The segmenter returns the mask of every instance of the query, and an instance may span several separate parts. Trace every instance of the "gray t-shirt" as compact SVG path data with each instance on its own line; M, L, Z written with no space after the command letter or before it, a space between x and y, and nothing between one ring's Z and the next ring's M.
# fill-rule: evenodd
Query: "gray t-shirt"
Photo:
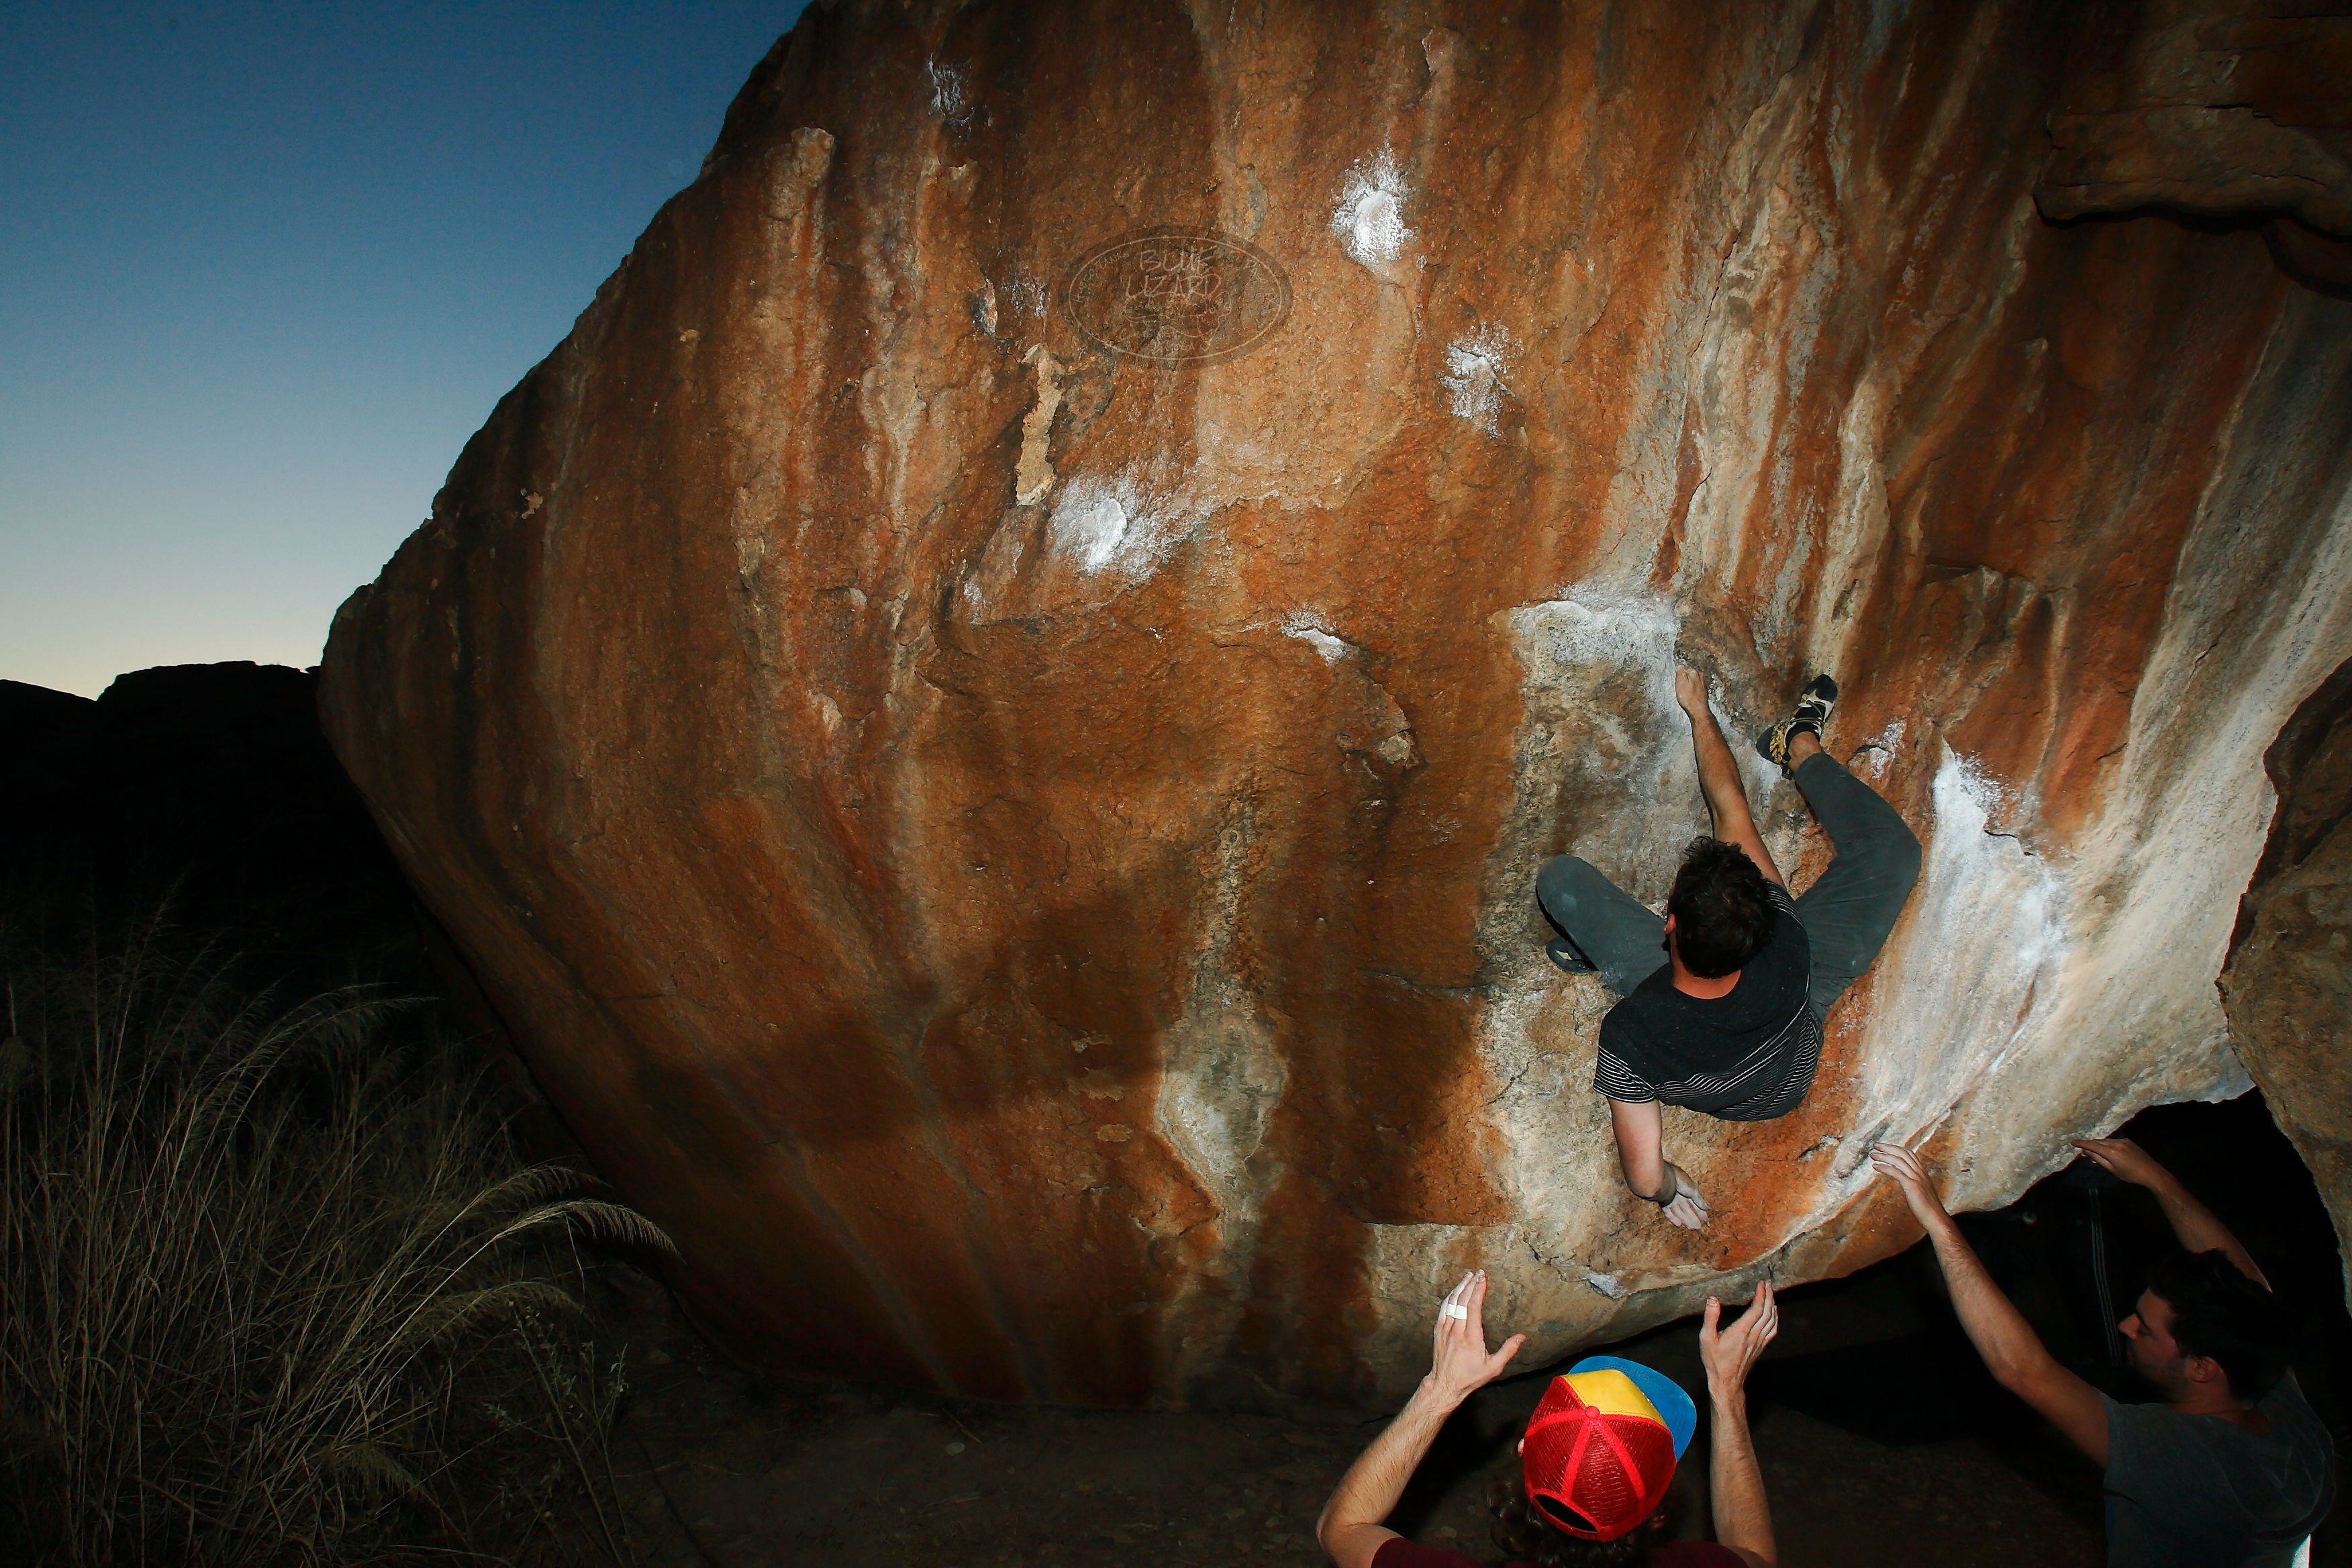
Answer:
M2297 1547L2326 1516L2334 1496L2333 1441L2289 1373L2257 1407L2270 1423L2266 1437L2215 1416L2182 1415L2161 1404L2123 1405L2103 1395L2110 1436L2105 1484L2109 1568L2289 1568Z

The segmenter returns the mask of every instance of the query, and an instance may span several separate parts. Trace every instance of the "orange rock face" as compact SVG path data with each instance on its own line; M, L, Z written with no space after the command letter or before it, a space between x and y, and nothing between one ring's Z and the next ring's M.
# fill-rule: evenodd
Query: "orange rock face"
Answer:
M2352 643L2352 308L2290 281L2257 234L2140 218L2054 226L2034 206L2053 108L2137 26L2127 13L2027 5L822 5L754 72L704 170L464 453L425 525L337 618L324 672L329 730L426 901L473 962L549 1093L609 1175L680 1242L698 1309L750 1355L991 1396L1102 1403L1370 1394L1420 1375L1433 1302L1463 1268L1491 1271L1490 1317L1549 1355L1691 1310L1707 1289L1849 1271L1912 1238L1862 1158L1873 1136L1924 1138L1957 1204L2000 1202L2144 1103L2242 1088L2214 983L2273 810L2263 750ZM1830 742L1918 826L1928 866L1886 955L1837 1008L1811 1098L1782 1121L1738 1127L1668 1111L1667 1145L1720 1215L1694 1237L1624 1193L1590 1069L1605 993L1546 963L1535 868L1572 849L1654 900L1703 815L1669 678L1678 655L1712 668L1727 724L1752 730L1821 668L1846 684ZM1766 834L1801 886L1827 857L1796 795L1758 769Z

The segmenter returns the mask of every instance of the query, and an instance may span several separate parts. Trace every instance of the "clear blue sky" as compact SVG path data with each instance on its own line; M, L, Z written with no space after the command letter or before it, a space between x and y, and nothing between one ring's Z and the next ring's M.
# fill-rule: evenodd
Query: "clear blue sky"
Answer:
M804 0L604 3L107 5L83 0L0 0L0 676L93 695L117 672L157 664L236 659L315 664L332 610L416 526L460 447L502 394L560 340L662 201L691 179L733 95Z

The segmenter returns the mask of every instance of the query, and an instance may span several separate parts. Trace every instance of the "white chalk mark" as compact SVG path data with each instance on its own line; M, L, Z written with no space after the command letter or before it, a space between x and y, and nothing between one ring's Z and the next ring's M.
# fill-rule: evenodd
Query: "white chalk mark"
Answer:
M931 88L931 110L949 122L960 122L970 115L971 109L962 75L951 67L930 60L926 67Z
M1049 520L1048 530L1052 549L1087 575L1111 570L1132 580L1149 576L1193 530L1201 520L1191 511L1186 494L1154 494L1126 474L1110 479L1079 478L1066 483Z
M1447 347L1447 371L1438 378L1451 395L1452 412L1490 435L1497 433L1503 397L1510 395L1507 380L1517 346L1509 331L1496 323L1483 322Z
M2055 1005L2069 942L2063 887L2053 865L1996 826L2007 804L2007 792L1968 758L1947 747L1931 787L1934 824L1912 916L1914 928L1933 937L1906 945L1877 984L1876 1032L1863 1077L1865 1120L1886 1119L1897 1137L1911 1138L1975 1092L2000 1069L2018 1042L2031 1037Z
M1055 511L1052 520L1057 540L1085 571L1096 573L1111 563L1124 542L1131 521L1127 503L1116 488L1091 487L1075 490Z
M1329 225L1352 259L1368 267L1392 262L1413 236L1401 216L1408 195L1403 178L1391 153L1385 146L1374 157L1358 162L1349 172Z
M1906 732L1906 721L1897 719L1891 721L1879 734L1858 748L1852 771L1876 783L1885 779Z
M1338 663L1349 650L1350 645L1334 634L1326 620L1318 613L1302 610L1291 612L1280 624L1279 628L1285 637L1308 643L1328 663Z
M1648 687L1661 718L1676 713L1673 685L1678 620L1672 600L1664 595L1586 588L1555 601L1526 606L1513 613L1519 630L1538 644L1548 667L1582 666L1640 666L1646 671Z

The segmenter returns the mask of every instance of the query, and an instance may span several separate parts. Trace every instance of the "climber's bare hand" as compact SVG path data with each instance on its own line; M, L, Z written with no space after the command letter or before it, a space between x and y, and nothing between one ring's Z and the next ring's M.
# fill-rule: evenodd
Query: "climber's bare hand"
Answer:
M2170 1174L2162 1165L2133 1141L2126 1139L2085 1139L2073 1141L2074 1146L2100 1166L2126 1183L2149 1188L2160 1185Z
M1673 1201L1664 1206L1663 1214L1669 1222L1684 1228L1700 1230L1711 1216L1711 1208L1702 1194L1685 1183Z
M1883 1142L1874 1146L1870 1160L1878 1176L1896 1182L1916 1218L1926 1227L1949 1219L1919 1156L1902 1143Z
M1685 665L1677 668L1675 679L1675 694L1679 706L1695 723L1703 718L1712 718L1708 706L1707 679L1704 672Z

